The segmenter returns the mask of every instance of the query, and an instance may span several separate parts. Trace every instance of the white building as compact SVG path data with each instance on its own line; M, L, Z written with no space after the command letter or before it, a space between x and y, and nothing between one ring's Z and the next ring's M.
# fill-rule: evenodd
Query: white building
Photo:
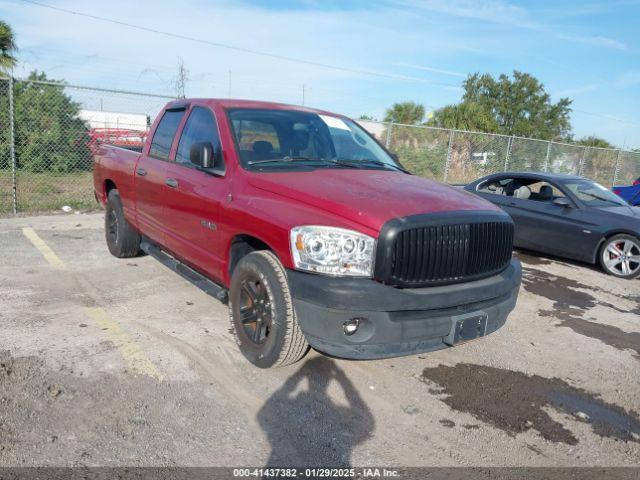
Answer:
M79 117L88 123L90 128L124 129L140 131L144 131L148 130L148 116L143 114L136 114L102 111L84 110L80 110Z

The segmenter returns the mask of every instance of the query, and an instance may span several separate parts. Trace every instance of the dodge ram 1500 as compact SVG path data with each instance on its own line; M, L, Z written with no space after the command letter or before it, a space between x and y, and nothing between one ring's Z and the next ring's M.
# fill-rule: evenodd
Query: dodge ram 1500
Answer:
M516 303L521 276L520 264L512 257L513 223L509 216L490 203L470 193L410 174L385 148L355 122L343 116L303 107L242 100L191 99L169 102L153 124L141 153L101 144L94 158L94 185L96 197L105 208L106 243L115 257L131 257L145 251L227 304L238 347L249 361L262 368L286 365L301 359L310 347L337 357L367 359L399 356L439 349L486 335L502 327Z

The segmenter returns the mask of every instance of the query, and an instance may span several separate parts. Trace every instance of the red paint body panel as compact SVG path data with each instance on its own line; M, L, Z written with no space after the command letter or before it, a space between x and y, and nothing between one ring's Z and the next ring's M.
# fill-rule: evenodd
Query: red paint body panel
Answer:
M392 218L425 213L459 210L497 210L497 207L489 206L477 201L474 195L460 189L456 189L424 178L386 170L359 170L320 169L310 172L260 173L247 173L246 177L250 186L286 197L291 201L301 202L360 224L377 232L385 222Z
M106 186L108 181L119 190L127 218L142 234L150 237L183 261L225 285L229 284L229 252L232 241L239 235L248 235L259 239L273 250L286 268L293 268L289 244L289 230L295 225L327 225L351 229L376 237L383 224L393 218L423 213L453 211L496 210L495 206L467 192L426 179L397 172L377 170L320 169L304 172L250 172L241 167L226 112L229 108L252 108L291 109L340 116L308 108L262 102L235 100L192 99L168 104L166 108L187 102L189 106L174 139L169 160L159 160L149 157L149 147L161 115L155 120L141 155L116 147L102 146L95 156L94 183L97 198L104 204L106 197ZM224 176L213 176L173 161L182 129L190 111L195 105L209 108L217 120L226 170ZM178 180L178 188L167 187L164 182L169 178ZM145 168L146 176L136 175L136 168ZM206 221L215 224L215 230L206 225Z

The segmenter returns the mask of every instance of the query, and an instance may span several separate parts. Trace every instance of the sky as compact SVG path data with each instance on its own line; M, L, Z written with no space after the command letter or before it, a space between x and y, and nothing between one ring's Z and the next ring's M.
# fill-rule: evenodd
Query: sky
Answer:
M173 94L180 58L188 71L186 96L252 98L313 106L353 116L365 114L381 119L391 103L412 100L423 104L430 110L460 101L461 83L468 74L478 72L496 75L521 70L540 78L554 101L566 96L573 100L572 126L576 137L598 135L621 147L640 149L640 0L369 0L243 0L183 0L176 2L62 0L36 0L39 5L21 0L0 0L0 17L14 27L19 48L16 77L26 76L33 68L45 71L50 78L85 86ZM48 8L42 4L140 26L147 31Z

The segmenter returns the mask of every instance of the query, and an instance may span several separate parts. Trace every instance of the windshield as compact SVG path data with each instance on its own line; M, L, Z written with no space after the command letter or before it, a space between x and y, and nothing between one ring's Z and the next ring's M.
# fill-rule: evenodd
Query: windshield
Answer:
M618 206L627 205L625 201L602 185L592 181L582 179L584 180L572 180L564 182L564 184L580 201L589 206L595 207Z
M242 165L249 169L299 169L322 168L344 168L399 169L399 165L371 136L352 120L331 116L293 110L247 109L232 109L228 113L237 144Z

